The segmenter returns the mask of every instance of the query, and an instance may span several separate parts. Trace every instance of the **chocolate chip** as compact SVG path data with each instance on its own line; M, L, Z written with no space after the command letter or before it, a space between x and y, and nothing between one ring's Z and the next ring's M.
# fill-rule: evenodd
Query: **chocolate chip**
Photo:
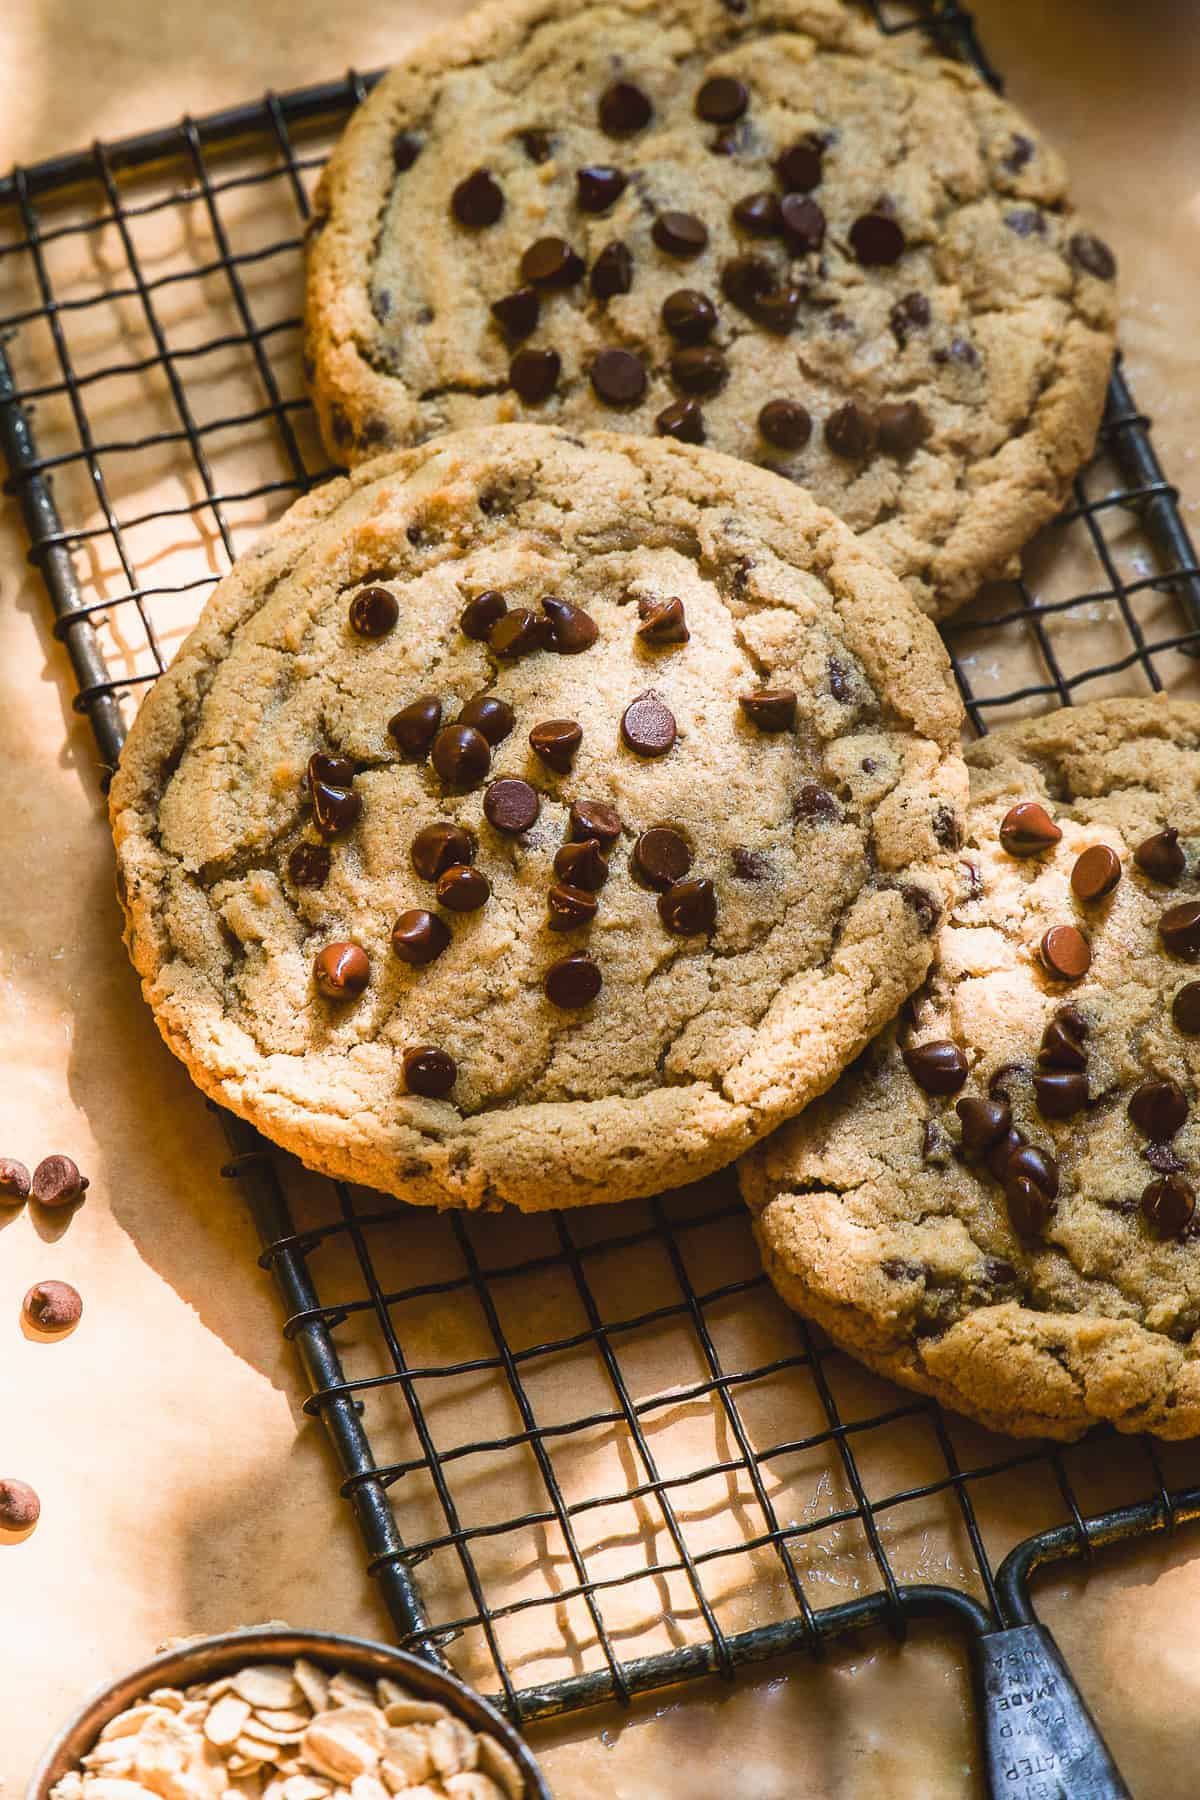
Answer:
M881 1271L890 1279L911 1282L921 1279L925 1273L925 1265L898 1258L884 1258L880 1265Z
M454 188L451 200L451 211L459 223L471 229L479 229L496 223L504 210L504 195L498 184L487 169L481 168L469 175Z
M539 758L551 769L562 775L569 772L582 738L582 730L577 722L568 720L549 720L534 726L529 734L530 745Z
M515 715L511 706L499 697L481 692L468 699L461 708L456 723L462 726L470 726L481 733L492 748L496 747L507 738L515 725Z
M1140 1203L1142 1213L1147 1223L1158 1236L1165 1238L1180 1237L1192 1220L1196 1205L1195 1191L1190 1182L1176 1174L1170 1174L1148 1184L1142 1192Z
M391 934L391 945L398 959L411 966L423 966L432 962L448 948L451 942L451 933L445 923L436 915L424 909L414 908L402 912L394 923Z
M567 843L557 853L554 860L554 873L567 885L593 892L602 888L608 877L608 864L602 853L598 839L589 837L580 842Z
M468 602L460 616L460 628L469 639L480 641L488 639L492 628L507 611L507 601L504 594L495 590L486 590Z
M392 153L395 170L399 173L405 172L412 167L420 153L422 146L419 140L410 133L402 130L395 134L392 141Z
M696 95L695 108L697 115L706 122L718 124L730 124L742 117L749 104L749 93L742 82L731 76L713 76L705 80Z
M1002 846L1008 854L1018 857L1029 857L1050 848L1061 840L1062 832L1039 803L1027 801L1014 806L1006 813L999 826L999 835Z
M314 982L319 992L328 999L344 1000L359 996L368 985L370 970L369 957L359 945L348 942L336 942L323 947L314 960Z
M981 359L974 345L966 337L954 336L947 347L940 347L933 352L933 360L936 364L943 365L952 362L968 367L978 367Z
M935 839L943 848L958 849L961 845L961 834L959 822L952 810L944 805L936 808L932 816L931 827Z
M1023 1240L1032 1242L1041 1237L1050 1221L1054 1210L1050 1199L1036 1182L1024 1176L1017 1175L1006 1179L1004 1186L1010 1221L1015 1232Z
M628 293L632 287L633 257L626 244L618 240L608 245L600 252L593 265L590 277L590 289L596 299L603 302L610 298Z
M658 215L652 228L652 238L660 250L678 258L689 259L702 253L708 242L708 231L703 222L693 214L669 210Z
M392 630L398 620L399 612L398 602L388 589L372 585L356 594L349 606L349 622L352 629L359 635L367 639L380 639Z
M796 450L804 447L810 439L812 428L811 416L803 405L796 401L780 398L766 402L759 412L757 421L758 429L765 439L777 447L789 450Z
M1178 1156L1170 1143L1155 1143L1151 1142L1140 1152L1148 1165L1158 1173L1171 1173L1183 1171L1187 1166L1186 1162Z
M906 241L901 227L891 213L875 210L859 216L850 227L849 242L859 263L864 266L888 266L896 263L904 252Z
M1010 1151L1004 1165L1004 1181L1007 1189L1008 1182L1026 1178L1032 1182L1051 1200L1057 1197L1059 1189L1059 1174L1057 1164L1051 1156L1033 1146L1022 1142Z
M609 165L585 165L577 170L576 177L578 206L584 211L591 214L599 214L608 210L620 198L628 183L628 176L622 171Z
M824 211L818 202L806 195L798 193L786 193L780 203L780 214L784 233L791 251L796 255L818 252L821 248L825 239L826 223Z
M1018 1281L1017 1273L1012 1264L1003 1259L989 1257L984 1260L984 1278L989 1285L995 1287L1012 1286Z
M539 128L529 128L521 131L518 135L524 151L529 160L536 164L543 164L550 158L552 151L552 143L550 135L546 130Z
M652 887L665 888L682 881L692 865L692 852L681 834L669 827L654 827L640 835L635 843L632 855L635 869Z
M44 1159L35 1167L31 1180L31 1197L43 1206L51 1208L69 1206L81 1200L90 1183L72 1159L63 1155L53 1155Z
M904 902L915 915L920 929L926 935L931 935L941 918L941 908L937 901L922 887L911 884L898 884L898 890Z
M598 628L592 616L581 607L553 596L546 596L540 601L549 626L552 648L559 654L574 655L586 651L597 640Z
M290 880L297 887L323 887L328 878L331 867L331 853L328 845L308 842L301 842L294 847L289 856L287 867Z
M830 792L818 784L811 783L800 786L793 803L793 815L799 821L815 822L822 820L840 818L840 811L836 801Z
M491 893L490 883L482 871L463 864L455 864L444 870L437 882L436 895L438 903L455 913L466 913L478 910L486 903Z
M1072 1116L1084 1108L1088 1101L1088 1084L1086 1075L1074 1071L1062 1070L1034 1075L1035 1102L1041 1115L1048 1119L1062 1119Z
M1023 1134L1018 1130L1010 1129L986 1152L984 1160L989 1171L996 1180L1003 1182L1006 1168L1012 1155L1027 1142Z
M1043 1032L1039 1060L1043 1067L1081 1070L1086 1067L1087 1053L1084 1042L1087 1034L1087 1023L1074 1007L1065 1007L1058 1010Z
M1077 860L1072 871L1071 880L1072 889L1078 899L1085 904L1092 904L1110 896L1120 881L1122 871L1120 859L1112 849L1104 845L1096 845L1083 852Z
M556 236L548 236L534 242L524 253L521 260L520 271L523 282L542 288L563 288L576 284L582 277L586 269L583 260L566 240Z
M316 782L328 787L347 791L351 788L355 774L355 768L351 759L327 752L316 752L310 757L307 772L310 784Z
M1184 853L1178 844L1178 830L1168 827L1143 841L1134 849L1134 861L1139 870L1150 879L1161 885L1174 886L1184 874L1186 866Z
M919 292L913 292L903 297L892 306L889 315L891 328L899 346L903 348L911 331L915 329L923 329L929 325L932 314L928 298Z
M716 394L728 378L729 371L723 352L715 346L699 345L675 351L671 356L670 369L672 381L689 393L707 395Z
M533 332L539 321L541 306L540 297L532 287L523 287L491 303L490 312L507 335L514 340L523 339Z
M745 846L734 846L729 854L735 876L740 880L756 883L765 879L769 873L770 866L767 858L759 852Z
M565 1010L577 1010L583 1008L596 998L602 985L601 971L590 956L581 951L576 951L550 965L543 979L543 989L547 999L558 1008Z
M797 696L794 690L779 688L765 688L752 693L739 696L739 706L749 722L764 733L776 733L790 730L795 723Z
M594 838L604 847L614 843L621 833L622 825L618 813L610 806L597 801L577 800L572 804L569 815L570 835L573 841L579 842Z
M1046 223L1044 215L1035 208L1026 208L1008 212L1004 216L1004 225L1018 237L1046 236Z
M1022 133L1013 133L1010 146L1002 161L1004 168L1011 173L1016 173L1032 159L1035 149L1034 142Z
M948 1095L956 1092L964 1085L969 1072L965 1053L956 1045L946 1040L934 1040L921 1045L905 1048L903 1052L904 1061L917 1084L924 1092L937 1095Z
M704 877L676 881L660 895L657 904L661 921L666 930L673 935L688 936L706 933L712 930L716 921L716 896L712 882Z
M655 644L677 644L689 641L690 635L687 625L683 603L678 597L660 597L642 596L638 602L638 614L641 622L637 628L636 636Z
M1057 980L1071 982L1081 980L1091 966L1091 952L1087 940L1075 926L1061 925L1049 928L1040 940L1039 951L1043 965L1051 977Z
M555 883L549 888L547 896L549 929L556 931L568 931L590 923L597 911L598 904L593 892L562 883Z
M0 1203L7 1205L20 1204L28 1199L31 1189L31 1180L29 1172L25 1165L15 1159L7 1158L0 1158Z
M622 738L627 747L637 755L648 758L656 758L668 754L676 740L676 722L674 716L653 690L649 690L629 703L622 716L620 729Z
M679 289L669 295L663 303L661 314L663 324L668 333L678 342L684 344L697 344L708 338L717 323L717 312L710 299L699 290Z
M532 348L526 347L517 352L510 361L508 376L510 385L526 405L537 405L546 400L555 390L561 371L561 356L552 348Z
M41 1503L34 1489L28 1484L14 1478L0 1478L0 1528L16 1531L30 1529L40 1518Z
M493 626L488 637L489 646L497 657L507 660L514 660L547 647L549 630L545 619L528 607L518 607L509 610Z
M824 142L814 134L809 134L786 149L775 162L775 171L785 190L803 193L811 192L821 181L823 172L822 163L824 152Z
M1129 1101L1128 1111L1131 1121L1145 1136L1156 1142L1164 1142L1173 1136L1183 1126L1188 1114L1188 1102L1182 1088L1172 1079L1144 1081L1136 1088Z
M1006 1102L965 1097L957 1101L955 1110L962 1124L962 1141L965 1148L972 1152L982 1152L992 1149L1011 1129L1011 1108Z
M1193 961L1200 957L1200 901L1187 901L1168 909L1161 916L1158 929L1163 946L1168 952L1185 960Z
M611 407L626 407L638 404L644 396L647 384L645 367L639 358L631 352L618 349L601 350L594 359L589 372L591 384L598 400Z
M528 829L538 817L540 802L537 792L529 783L519 778L503 777L493 782L486 791L483 804L484 814L494 828L505 835L516 835Z
M420 829L413 838L410 850L411 861L417 874L424 880L435 881L449 868L472 863L476 854L477 844L473 832L460 825L445 821L430 824Z
M441 721L442 707L439 697L426 695L411 702L394 715L388 722L388 732L406 761L423 761L428 755Z
M882 404L876 410L874 420L878 446L885 454L900 458L909 455L925 442L929 434L929 423L920 406L913 401Z
M1186 1035L1200 1035L1200 982L1193 982L1186 985L1177 991L1172 1004L1172 1018L1177 1029Z
M800 289L788 283L782 283L761 296L751 310L752 315L761 326L775 335L787 335L793 327L803 296Z
M1082 233L1073 235L1069 242L1070 255L1075 264L1086 272L1102 280L1111 281L1115 278L1117 266L1114 254L1104 242L1091 234Z
M632 135L646 127L653 116L653 107L649 98L641 88L628 80L616 80L601 95L598 105L598 118L601 129L608 135L621 138Z
M721 275L722 290L730 301L767 329L779 335L784 335L791 329L802 298L800 290L788 283L777 284L774 270L763 258L743 255L724 264Z
M656 416L655 425L657 434L683 443L700 444L705 443L706 435L703 413L697 401L690 399L671 403Z
M362 800L360 794L341 787L334 787L320 781L313 780L309 782L314 824L318 831L328 839L350 830L361 814Z
M778 197L770 191L759 191L745 196L735 203L732 209L732 217L737 227L752 236L767 237L778 235L782 230L783 221Z
M435 1045L412 1046L403 1052L402 1063L405 1086L408 1092L421 1097L436 1099L444 1098L452 1088L457 1078L457 1065L449 1054Z
M442 728L433 741L431 756L433 768L446 786L458 788L472 788L484 779L490 767L490 748L486 737L475 727L457 723Z
M28 1323L40 1331L48 1333L60 1333L72 1329L82 1316L83 1306L81 1296L73 1286L62 1281L46 1280L37 1283L26 1292L22 1304L22 1313Z
M871 456L875 448L876 439L874 423L868 414L853 402L848 402L829 415L824 426L825 443L837 456L850 460L864 460Z

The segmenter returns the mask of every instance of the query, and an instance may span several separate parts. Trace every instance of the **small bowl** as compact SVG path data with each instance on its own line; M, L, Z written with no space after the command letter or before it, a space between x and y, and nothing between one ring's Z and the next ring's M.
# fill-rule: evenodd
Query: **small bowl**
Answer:
M505 1719L464 1683L411 1654L373 1642L334 1633L264 1627L231 1632L201 1639L163 1654L94 1691L45 1751L26 1791L26 1800L48 1800L52 1787L93 1748L104 1725L157 1687L183 1687L215 1679L255 1661L289 1662L300 1656L333 1672L340 1667L369 1681L387 1675L421 1698L439 1702L474 1731L493 1735L512 1757L526 1780L523 1800L553 1800L550 1791L526 1745Z

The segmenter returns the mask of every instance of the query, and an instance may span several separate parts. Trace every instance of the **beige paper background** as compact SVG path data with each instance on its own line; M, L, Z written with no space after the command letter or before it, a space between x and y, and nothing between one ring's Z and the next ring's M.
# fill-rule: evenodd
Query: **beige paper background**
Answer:
M170 1635L267 1617L385 1635L320 1431L299 1412L301 1383L236 1190L218 1178L224 1141L179 1067L160 1046L123 956L90 732L69 710L67 662L45 629L45 602L9 501L0 508L0 838L5 876L0 938L0 1151L32 1162L54 1148L71 1152L93 1178L90 1201L57 1235L27 1212L0 1216L0 1472L32 1479L44 1500L41 1526L24 1544L0 1544L0 1775L18 1796L40 1743L83 1689ZM1200 330L1200 24L1188 4L980 0L980 28L1015 93L1071 155L1081 200L1123 263L1123 336L1131 374L1195 532L1200 524ZM596 1712L534 1735L558 1794L747 1800L970 1796L978 1792L959 1653L921 1632L902 1655L878 1636L837 1648L823 1667L780 1663L726 1691L651 1699L626 1716ZM0 166L280 88L384 61L425 30L436 10L416 0L183 4L185 0L27 0L0 13ZM1188 1537L1102 1560L1086 1585L1065 1574L1041 1585L1038 1596L1138 1796L1177 1800L1194 1794L1200 1562ZM85 1320L65 1344L31 1343L16 1324L20 1295L35 1278L73 1279L85 1296ZM954 1579L955 1539L898 1519L887 1542L906 1573ZM803 1566L819 1597L844 1597L858 1579L855 1547L821 1534ZM1039 1494L1012 1481L988 1509L999 1545L1041 1521ZM482 1388L437 1402L438 1429L465 1438L455 1409L512 1430ZM758 1331L769 1354L783 1328L766 1306L751 1327L730 1308L719 1316L734 1364ZM692 1379L669 1335L645 1349L644 1387ZM681 1407L655 1423L655 1450L687 1460L698 1423ZM720 1485L693 1496L698 1529L720 1533L743 1503ZM695 1281L717 1283L730 1252L715 1233L698 1253ZM569 1328L547 1298L547 1315L512 1322L520 1343ZM742 1625L771 1603L740 1591L730 1564L727 1616ZM889 1391L845 1371L838 1397L865 1410ZM816 1470L781 1465L777 1492L807 1495L821 1484ZM377 1347L353 1329L344 1338L352 1371L366 1372ZM564 1383L551 1367L533 1397L549 1417ZM756 1433L779 1432L769 1392L748 1413ZM507 1493L533 1494L530 1472L504 1464ZM497 1481L486 1468L464 1480L464 1505ZM582 1446L565 1479L586 1483L592 1446ZM585 1631L564 1607L562 1629L586 1657ZM432 1314L419 1323L436 1355L442 1326ZM611 1470L612 1441L594 1446L595 1470ZM626 1547L637 1554L651 1528L639 1518ZM479 1330L456 1312L445 1332ZM795 1394L778 1399L793 1431ZM406 1525L422 1530L419 1494ZM494 1227L480 1241L504 1254ZM683 1604L679 1631L696 1635Z

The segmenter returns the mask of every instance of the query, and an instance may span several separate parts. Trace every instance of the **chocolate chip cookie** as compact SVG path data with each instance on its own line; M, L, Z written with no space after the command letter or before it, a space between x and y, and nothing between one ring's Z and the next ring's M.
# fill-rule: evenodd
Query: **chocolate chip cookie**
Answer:
M1072 709L990 736L968 751L972 799L961 860L962 890L943 932L931 977L888 1030L826 1097L744 1160L741 1175L769 1272L783 1296L870 1365L991 1425L1020 1434L1074 1437L1096 1420L1176 1438L1200 1433L1200 1223L1195 1216L1200 1174L1200 704L1116 699Z
M917 32L888 37L840 0L783 0L769 8L710 0L621 0L581 7L576 0L504 0L476 11L390 72L352 122L321 183L308 254L307 342L316 402L333 458L348 463L455 428L517 419L634 431L712 446L791 477L863 534L929 613L950 613L988 576L1013 569L1020 546L1055 512L1094 441L1113 345L1115 259L1071 211L1062 164L1026 120L960 64L937 57Z
M205 1090L316 1167L423 1203L537 1208L643 1195L721 1166L828 1085L924 976L952 876L967 780L956 745L961 712L941 643L896 581L830 514L777 478L703 450L598 434L587 442L532 425L466 433L377 461L300 502L219 587L198 627L140 711L112 788L112 813L131 953L163 1034Z

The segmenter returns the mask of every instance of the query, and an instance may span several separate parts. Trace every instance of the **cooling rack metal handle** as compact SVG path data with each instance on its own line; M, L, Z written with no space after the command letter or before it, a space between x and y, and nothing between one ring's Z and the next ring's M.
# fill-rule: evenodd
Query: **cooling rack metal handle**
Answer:
M973 1671L989 1792L993 1800L1018 1800L1133 1800L1049 1631L1040 1624L1029 1624L982 1635L973 1646Z

